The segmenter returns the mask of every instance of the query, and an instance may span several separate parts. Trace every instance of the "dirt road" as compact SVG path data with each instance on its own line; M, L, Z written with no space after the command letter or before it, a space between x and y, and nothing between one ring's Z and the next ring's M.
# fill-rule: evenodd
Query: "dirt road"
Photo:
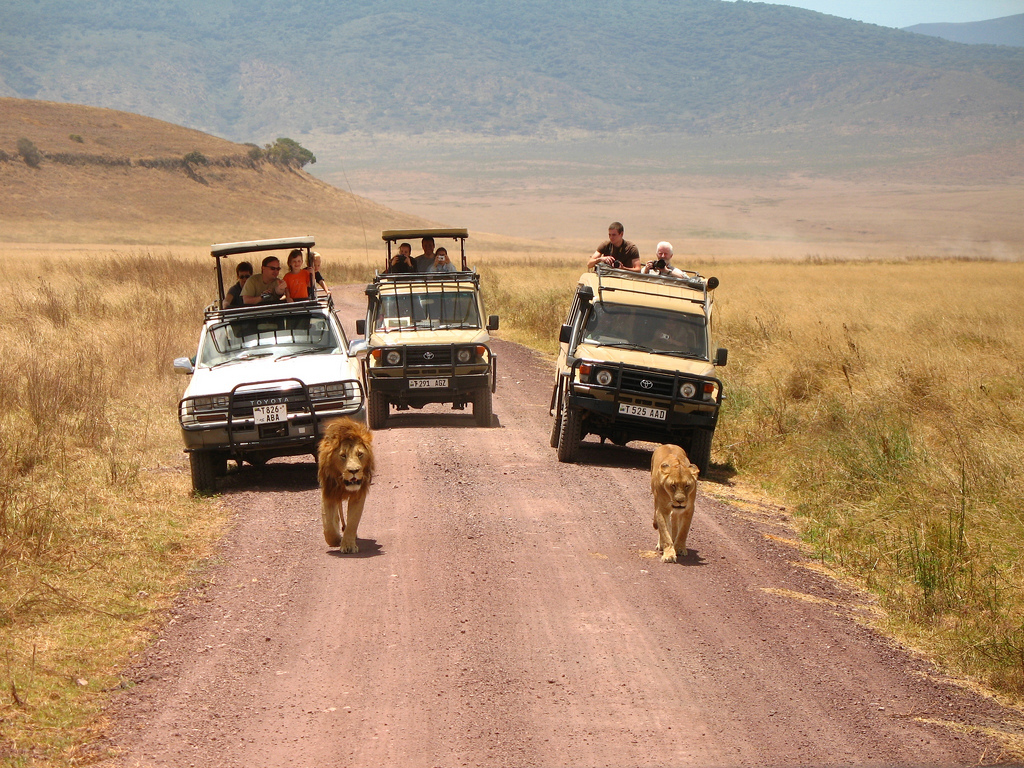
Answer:
M236 518L206 584L180 598L160 639L130 673L137 684L114 703L109 744L122 752L114 764L126 766L406 766L529 766L964 765L996 762L1006 756L977 729L1000 724L1009 715L989 701L941 680L929 666L860 624L866 609L859 598L819 573L786 542L785 513L772 507L730 507L700 495L685 561L672 566L654 559L648 450L603 446L581 451L581 464L560 465L548 443L547 405L554 368L522 348L498 342L499 382L492 429L475 428L471 414L442 408L397 414L374 436L378 468L360 529L359 554L342 556L324 546L313 462L272 462L262 472L246 468L226 479L222 491ZM340 291L347 330L359 312L359 291ZM708 483L729 481L712 470Z

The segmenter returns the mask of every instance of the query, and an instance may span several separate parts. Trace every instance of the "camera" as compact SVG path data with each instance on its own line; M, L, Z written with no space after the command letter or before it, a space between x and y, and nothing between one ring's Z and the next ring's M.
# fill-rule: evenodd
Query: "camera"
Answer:
M653 268L659 270L663 270L666 265L665 259L659 259L654 262Z

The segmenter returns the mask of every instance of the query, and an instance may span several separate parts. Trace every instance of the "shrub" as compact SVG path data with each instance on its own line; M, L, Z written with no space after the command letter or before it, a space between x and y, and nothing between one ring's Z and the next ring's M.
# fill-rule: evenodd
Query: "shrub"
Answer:
M78 134L70 134L69 137L70 140L77 143L84 143L84 140L82 136Z
M17 142L17 150L24 160L26 164L33 168L37 168L41 161L42 157L41 153L32 141L26 138L19 138Z
M193 150L193 151L185 155L183 159L186 164L193 165L208 165L208 159L199 150Z
M280 137L272 144L266 145L266 156L272 163L293 167L301 168L310 163L315 163L316 159L312 152L304 148L297 142L289 138Z

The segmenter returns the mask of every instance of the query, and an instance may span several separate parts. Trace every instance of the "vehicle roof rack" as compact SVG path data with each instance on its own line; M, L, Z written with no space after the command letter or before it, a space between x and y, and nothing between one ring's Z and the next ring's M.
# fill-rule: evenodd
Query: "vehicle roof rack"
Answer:
M642 290L636 287L627 287L605 284L609 278L621 279L661 286L674 284L681 288L700 292L701 298L682 296L676 297L681 300L703 305L707 308L711 301L708 289L708 281L698 274L693 276L677 277L668 275L648 274L643 274L611 267L599 262L595 267L595 272L597 276L599 300L602 300L603 291L633 293L645 295L655 295L653 291Z
M222 309L220 302L213 302L204 309L204 320L220 320L244 317L258 317L264 315L276 315L307 312L312 308L318 307L326 309L330 312L334 311L333 297L329 293L312 299L289 302L280 302L272 304L258 304Z

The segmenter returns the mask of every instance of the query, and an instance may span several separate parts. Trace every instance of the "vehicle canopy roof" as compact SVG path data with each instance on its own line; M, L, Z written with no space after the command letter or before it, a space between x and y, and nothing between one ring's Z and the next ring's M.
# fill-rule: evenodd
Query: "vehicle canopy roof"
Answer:
M418 229L394 230L386 230L382 231L382 240L393 242L407 239L411 240L416 239L423 239L424 237L458 239L465 239L469 237L468 230L464 228L422 228Z
M680 312L710 316L713 300L707 288L707 282L701 277L676 277L656 275L645 275L623 270L599 268L596 272L583 273L577 284L590 288L596 301L643 306Z
M311 257L311 249L315 244L315 237L305 236L215 244L211 246L211 254L216 260L218 287L218 305L225 299L225 292L221 259L232 255L280 250L306 249L307 264L312 264Z
M421 240L428 237L432 239L454 239L459 242L461 255L461 271L468 271L465 249L465 241L469 236L467 228L420 228L418 229L388 230L382 231L381 239L387 243L387 250L384 270L386 272L391 261L393 244L401 240Z

